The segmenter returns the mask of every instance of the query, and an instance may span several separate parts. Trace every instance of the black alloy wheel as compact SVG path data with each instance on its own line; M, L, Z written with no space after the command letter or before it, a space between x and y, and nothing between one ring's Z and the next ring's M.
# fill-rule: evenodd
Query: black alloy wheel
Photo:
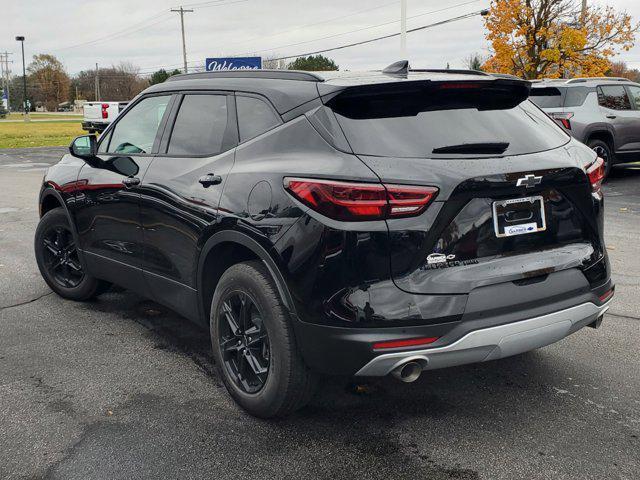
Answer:
M53 280L62 287L67 288L74 288L81 284L84 277L84 273L82 265L78 257L78 254L72 233L69 229L59 225L56 225L45 231L42 240L45 263L45 267Z
M91 276L85 269L80 257L81 253L77 247L68 217L62 208L54 208L43 215L36 229L34 241L34 247L37 264L44 280L53 291L64 298L80 301L88 300L105 291L110 287L109 283Z
M293 328L293 321L288 310L283 303L274 280L265 264L260 260L251 260L231 265L220 277L213 295L210 312L210 331L215 369L233 399L250 414L262 418L284 417L306 404L314 393L317 383L317 377L306 365L298 349Z
M613 153L609 144L598 139L588 141L588 146L604 161L605 173L605 177L607 177L614 162L614 157Z
M254 394L260 391L266 382L269 371L270 359L270 348L269 337L263 321L263 315L253 298L245 291L230 291L221 302L218 317L220 324L218 329L218 340L223 362L228 375L241 390L249 394Z

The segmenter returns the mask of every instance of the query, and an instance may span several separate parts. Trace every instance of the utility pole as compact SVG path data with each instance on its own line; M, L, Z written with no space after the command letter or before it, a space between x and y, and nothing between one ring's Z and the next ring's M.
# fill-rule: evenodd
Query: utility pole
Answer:
M401 52L401 59L407 59L407 40L406 42L407 34L407 0L401 0L401 44L400 48Z
M185 34L184 21L184 13L190 13L195 10L189 9L184 9L181 5L179 9L171 9L171 12L176 12L180 13L181 29L182 37L183 55L184 69L184 73L188 73L187 59L186 48Z
M581 12L580 19L580 26L583 27L584 27L586 17L587 9L587 0L582 0Z
M95 99L96 101L100 101L100 93L99 76L99 72L98 63L96 63L96 69L94 85L94 89Z
M7 108L10 109L10 74L9 63L11 63L8 58L13 53L5 51L6 52L0 52L0 58L1 82L3 86L3 92L6 97L7 101Z

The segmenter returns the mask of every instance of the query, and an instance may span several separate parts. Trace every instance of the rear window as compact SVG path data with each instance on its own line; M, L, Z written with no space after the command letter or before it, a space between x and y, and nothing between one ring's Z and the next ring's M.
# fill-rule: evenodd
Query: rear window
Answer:
M462 152L466 156L476 154L471 147L478 146L477 155L489 154L486 149L499 148L502 155L514 155L537 152L556 148L568 142L570 138L547 115L529 101L500 108L500 102L493 104L485 97L476 101L484 103L475 108L469 104L469 97L462 103L459 95L444 100L436 98L437 94L421 99L416 111L416 97L412 95L397 95L382 95L358 96L330 104L354 152L358 154L379 156L416 157L439 156L438 151L448 150Z
M563 107L564 101L564 95L567 89L566 88L546 87L539 88L532 88L530 95L530 100L541 108L559 108Z

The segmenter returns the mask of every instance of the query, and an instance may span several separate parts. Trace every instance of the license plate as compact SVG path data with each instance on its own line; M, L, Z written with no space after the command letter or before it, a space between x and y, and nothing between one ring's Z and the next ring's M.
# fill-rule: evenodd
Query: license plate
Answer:
M497 237L507 237L534 233L546 230L546 224L544 206L544 201L542 195L522 198L514 199L493 202L493 216L495 233Z

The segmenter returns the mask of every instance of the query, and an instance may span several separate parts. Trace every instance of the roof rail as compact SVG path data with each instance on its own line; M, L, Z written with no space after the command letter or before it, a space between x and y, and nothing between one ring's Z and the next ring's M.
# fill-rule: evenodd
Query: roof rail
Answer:
M583 78L576 78L570 79L565 83L585 83L585 82L594 80L599 81L632 81L628 79L621 77L585 77Z
M304 71L292 70L248 69L243 70L226 70L199 72L174 75L169 78L165 81L191 80L202 79L229 78L254 78L269 79L292 80L316 82L323 82L324 78L314 73Z

